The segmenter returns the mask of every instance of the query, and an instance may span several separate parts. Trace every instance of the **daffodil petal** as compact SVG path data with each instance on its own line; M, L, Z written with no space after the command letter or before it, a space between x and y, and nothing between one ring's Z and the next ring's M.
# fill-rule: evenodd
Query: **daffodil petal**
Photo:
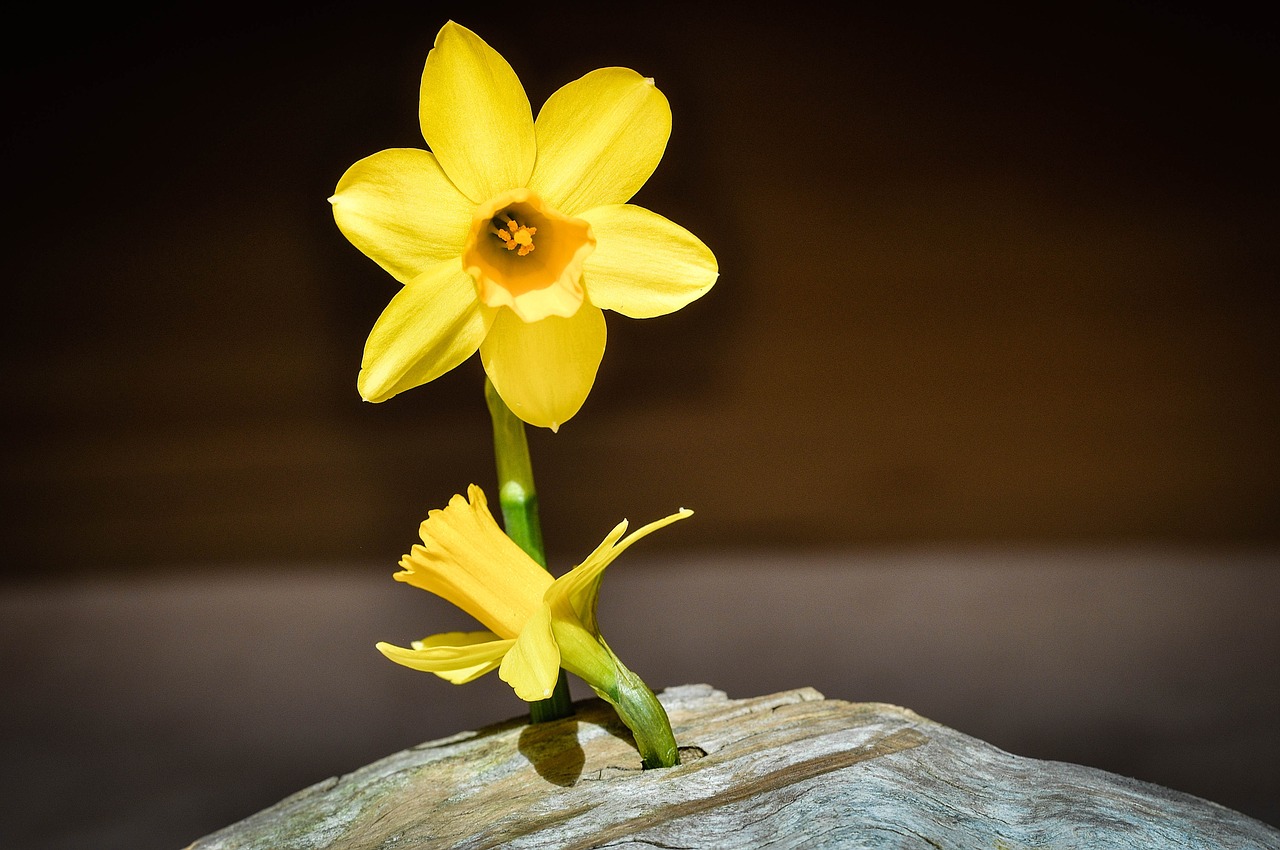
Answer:
M384 401L407 389L427 383L459 365L477 350L487 331L487 315L480 308L472 279L455 259L434 264L404 286L391 300L375 324L366 342L358 382L359 392L366 401Z
M414 648L408 649L380 641L375 647L392 661L412 669L434 673L456 684L464 684L498 667L515 641L510 639L499 639L490 632L456 632L436 635L414 643Z
M447 647L457 650L498 641L498 645L484 647L486 656L501 649L501 645L509 642L488 631L477 631L473 632L451 632L432 635L411 644L413 650L422 655L424 650L441 647ZM465 684L495 669L500 665L502 655L485 660L473 666L455 669L430 671L455 684Z
M502 399L515 414L530 424L555 430L578 412L591 389L605 348L606 330L602 310L585 301L573 317L550 316L536 322L526 323L507 308L500 308L480 348L484 368Z
M626 68L604 68L593 71L556 91L543 106L536 120L537 158L528 186L563 213L571 216L600 205L622 203L631 198L655 170L665 150L671 128L671 109L665 96L655 87L654 81Z
M676 311L705 294L718 279L717 259L704 243L686 229L662 216L638 206L620 204L597 207L578 216L590 224L597 241L596 250L586 258L584 266L584 285L595 305L634 318L650 318Z
M352 244L402 283L406 283L437 262L458 258L463 250L475 205L454 186L430 152L414 149L389 149L362 159L349 168L340 180L331 201L336 224Z
M395 579L435 594L465 611L501 637L514 639L532 616L542 607L545 592L552 582L551 576L516 545L498 526L488 507L483 491L475 485L470 485L467 498L456 494L445 509L431 511L419 529L423 543L415 546L400 561L401 571L394 575Z
M531 107L519 79L507 61L470 30L450 21L438 32L433 49L428 53L421 82L419 115L423 136L448 176L459 189L477 204L505 190L526 186L537 152Z
M552 632L550 610L543 604L526 624L501 662L498 676L513 687L518 697L526 701L535 701L550 697L559 675L560 653Z
M557 617L566 618L572 613L589 633L599 635L595 612L603 572L617 557L634 543L655 531L692 515L693 511L683 508L674 514L646 525L623 538L628 525L625 520L617 525L597 548L579 565L555 581L546 592L544 599Z

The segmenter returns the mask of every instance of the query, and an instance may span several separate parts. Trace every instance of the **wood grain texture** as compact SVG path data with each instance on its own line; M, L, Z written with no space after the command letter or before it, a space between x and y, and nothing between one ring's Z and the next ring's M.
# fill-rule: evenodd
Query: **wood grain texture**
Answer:
M1028 850L1034 848L1158 848L1278 850L1280 830L1191 795L1078 765L1021 758L896 706L831 700L808 688L735 701L706 685L688 685L661 693L683 752L683 764L667 770L644 771L628 733L606 704L583 701L572 719L534 726L516 720L416 746L339 778L332 778L190 845L189 850L387 850L394 848L904 848Z

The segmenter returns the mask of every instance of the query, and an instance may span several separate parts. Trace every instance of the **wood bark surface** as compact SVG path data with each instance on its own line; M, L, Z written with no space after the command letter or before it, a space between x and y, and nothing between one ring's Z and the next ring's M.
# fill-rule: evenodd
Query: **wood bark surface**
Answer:
M1161 850L1280 850L1280 830L1201 798L1087 767L1018 757L897 706L829 700L810 688L736 701L704 684L667 689L660 695L682 749L683 763L672 769L644 771L629 733L605 702L582 701L571 719L535 725L516 720L413 747L353 772L314 785L249 818L193 843L187 850L362 850L402 848L899 848L1026 850L1033 848L1151 848Z

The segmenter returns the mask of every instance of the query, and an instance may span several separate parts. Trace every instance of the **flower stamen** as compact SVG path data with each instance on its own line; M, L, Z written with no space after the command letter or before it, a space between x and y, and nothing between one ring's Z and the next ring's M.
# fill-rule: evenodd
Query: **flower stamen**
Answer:
M574 315L585 300L585 292L582 286L582 263L596 245L588 222L561 214L525 187L503 193L476 207L462 258L463 268L475 279L480 302L492 308L509 307L525 322L537 322L551 315L567 318Z
M537 231L537 227L526 226L522 225L509 214L503 213L500 217L506 223L507 227L499 229L491 222L489 226L489 232L502 240L507 250L516 250L518 256L525 256L532 252L535 248L532 237Z

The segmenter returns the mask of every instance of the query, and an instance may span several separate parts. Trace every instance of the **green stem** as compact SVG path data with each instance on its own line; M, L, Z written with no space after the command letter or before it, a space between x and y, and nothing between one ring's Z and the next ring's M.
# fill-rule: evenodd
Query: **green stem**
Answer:
M547 567L538 510L538 503L524 423L510 411L486 375L485 395L492 422L499 489L499 499L506 534L542 567ZM530 703L530 718L533 724L568 717L574 714L566 675L563 668L550 698Z
M642 680L619 662L614 655L617 677L612 692L599 694L614 706L620 718L633 734L645 769L672 767L680 763L678 748L665 710L652 692Z

